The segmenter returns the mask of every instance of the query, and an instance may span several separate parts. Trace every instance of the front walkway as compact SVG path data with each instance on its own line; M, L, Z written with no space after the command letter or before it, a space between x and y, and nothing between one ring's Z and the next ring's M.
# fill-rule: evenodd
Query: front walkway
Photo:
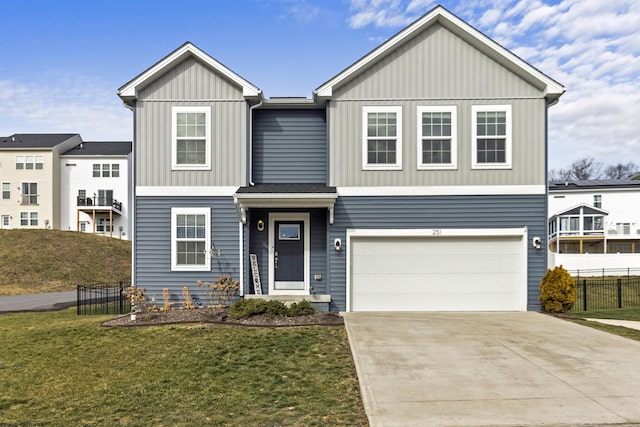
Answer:
M343 313L359 378L365 408L372 426L506 426L640 424L640 342L634 341L538 313L529 312L509 313Z

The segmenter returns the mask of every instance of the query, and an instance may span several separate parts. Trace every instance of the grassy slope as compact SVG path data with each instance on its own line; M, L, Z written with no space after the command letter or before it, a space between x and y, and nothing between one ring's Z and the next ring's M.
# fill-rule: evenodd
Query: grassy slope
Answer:
M83 233L52 230L0 230L0 295L4 295L71 290L79 283L93 283L122 281L130 281L131 273L131 242Z
M261 328L227 327L194 324L139 328L103 328L99 323L110 318L103 316L78 317L72 309L58 312L9 314L0 315L0 425L92 426L286 426L366 426L368 422L359 395L359 387L345 329L341 327Z

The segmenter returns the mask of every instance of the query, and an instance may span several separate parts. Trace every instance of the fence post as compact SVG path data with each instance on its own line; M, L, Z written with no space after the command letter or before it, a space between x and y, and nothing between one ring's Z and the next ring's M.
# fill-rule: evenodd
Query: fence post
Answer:
M618 308L622 308L622 281L619 277L617 280L617 296Z
M80 285L77 285L76 290L76 296L77 314L79 317L80 313Z
M119 314L122 314L123 310L123 282L121 281L119 281Z
M583 281L583 311L587 311L587 281L585 278Z

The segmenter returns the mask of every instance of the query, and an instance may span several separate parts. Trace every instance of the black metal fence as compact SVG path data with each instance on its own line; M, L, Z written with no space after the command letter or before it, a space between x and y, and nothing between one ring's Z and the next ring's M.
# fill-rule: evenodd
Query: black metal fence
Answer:
M576 300L574 305L572 311L602 310L635 307L640 307L640 277L636 276L604 277L599 277L580 277L576 278Z
M84 315L119 314L125 314L130 312L130 303L127 298L123 295L123 291L131 285L127 282L117 282L115 283L96 284L84 285L77 285L77 315Z

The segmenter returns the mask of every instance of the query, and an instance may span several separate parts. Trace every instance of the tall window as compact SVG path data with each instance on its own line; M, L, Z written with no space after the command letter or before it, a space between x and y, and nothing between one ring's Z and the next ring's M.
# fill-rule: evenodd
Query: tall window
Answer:
M457 166L457 127L456 106L423 106L417 108L418 138L418 169L455 169Z
M402 109L398 106L369 106L363 108L363 169L368 170L402 170Z
M23 226L38 226L38 213L36 212L21 212L20 215L20 225Z
M98 196L97 205L100 206L111 206L113 203L113 190L98 190Z
M172 252L172 270L210 271L210 259L209 252L211 236L210 235L210 208L172 208L171 212L172 216L171 244Z
M210 121L211 107L172 107L172 133L173 137L172 146L172 169L192 169L199 170L210 169L211 148Z
M12 185L8 182L3 182L2 185L2 199L5 200L10 199L11 197L11 192L10 185Z
M112 164L111 167L111 176L114 177L119 177L120 175L120 173L119 164Z
M16 156L16 169L21 170L25 169L28 170L42 170L44 166L44 160L43 156L35 156L31 155L29 156Z
M495 105L481 105L479 106L472 106L472 121L473 133L472 137L473 151L473 158L472 167L478 169L507 169L511 168L512 155L511 118L511 105L505 105L501 106Z
M101 177L101 165L99 164L93 164L93 177Z
M38 187L37 183L22 183L22 187L21 202L22 205L38 205L38 194L37 187Z
M594 195L593 198L593 206L597 208L601 208L602 206L602 196L600 195Z

